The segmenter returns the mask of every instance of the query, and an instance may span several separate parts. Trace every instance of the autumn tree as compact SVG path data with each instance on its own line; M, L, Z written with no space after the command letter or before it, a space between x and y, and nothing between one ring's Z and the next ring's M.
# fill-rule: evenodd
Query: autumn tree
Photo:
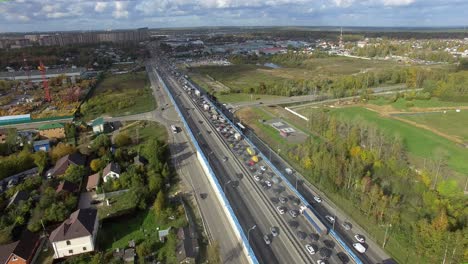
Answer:
M72 153L76 152L76 148L74 146L67 144L63 143L59 143L58 145L53 148L52 149L50 154L52 162L54 163L59 159L62 157Z

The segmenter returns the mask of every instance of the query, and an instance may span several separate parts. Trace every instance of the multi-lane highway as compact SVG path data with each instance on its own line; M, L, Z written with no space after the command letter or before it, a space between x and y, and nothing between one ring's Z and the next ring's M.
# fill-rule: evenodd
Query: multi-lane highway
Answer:
M341 251L338 245L328 236L318 237L314 234L312 226L301 216L295 217L288 215L281 215L277 208L278 194L282 193L286 197L291 197L291 201L295 199L293 192L289 192L285 186L280 184L274 188L263 188L259 182L255 181L253 175L241 161L243 157L242 153L235 154L227 145L207 116L202 111L198 102L185 93L177 82L159 61L159 71L161 76L173 93L174 97L197 140L208 158L211 165L224 189L229 200L244 230L249 236L251 244L257 257L263 263L312 263L323 256L330 257L331 264L337 262L335 248ZM306 251L305 243L313 245L324 254L317 254L313 256ZM281 205L295 211L299 209L297 204L292 202ZM278 237L273 237L270 230L271 226L278 228L279 233ZM266 244L263 237L267 233L272 241L270 245ZM251 229L254 225L257 228ZM304 237L298 234L305 234Z

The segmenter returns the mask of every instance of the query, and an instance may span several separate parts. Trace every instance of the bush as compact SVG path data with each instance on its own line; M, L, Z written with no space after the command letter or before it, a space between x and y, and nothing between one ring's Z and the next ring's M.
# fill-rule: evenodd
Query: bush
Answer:
M410 108L408 107L414 107L414 103L410 102L406 102L406 107Z
M114 143L119 147L122 147L130 145L132 143L132 139L130 137L127 133L120 133L116 135L114 139Z

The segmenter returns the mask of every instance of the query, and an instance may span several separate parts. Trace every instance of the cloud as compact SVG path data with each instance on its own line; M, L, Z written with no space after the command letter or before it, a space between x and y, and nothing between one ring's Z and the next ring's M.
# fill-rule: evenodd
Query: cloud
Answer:
M94 8L95 11L100 13L104 11L107 7L107 3L105 2L97 2Z
M116 1L115 4L115 9L112 13L114 18L128 18L129 14L128 10L127 9L127 4L126 2Z
M415 0L383 0L383 4L386 6L403 6L411 4L415 2Z

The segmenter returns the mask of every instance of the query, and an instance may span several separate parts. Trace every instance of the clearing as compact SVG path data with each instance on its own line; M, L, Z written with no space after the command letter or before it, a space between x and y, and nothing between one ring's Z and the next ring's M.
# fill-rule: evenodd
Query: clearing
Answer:
M81 110L85 120L91 120L102 115L116 116L129 115L146 112L156 109L156 102L155 102L146 72L139 72L137 73L130 73L118 75L106 75L93 92L92 97L82 105Z

